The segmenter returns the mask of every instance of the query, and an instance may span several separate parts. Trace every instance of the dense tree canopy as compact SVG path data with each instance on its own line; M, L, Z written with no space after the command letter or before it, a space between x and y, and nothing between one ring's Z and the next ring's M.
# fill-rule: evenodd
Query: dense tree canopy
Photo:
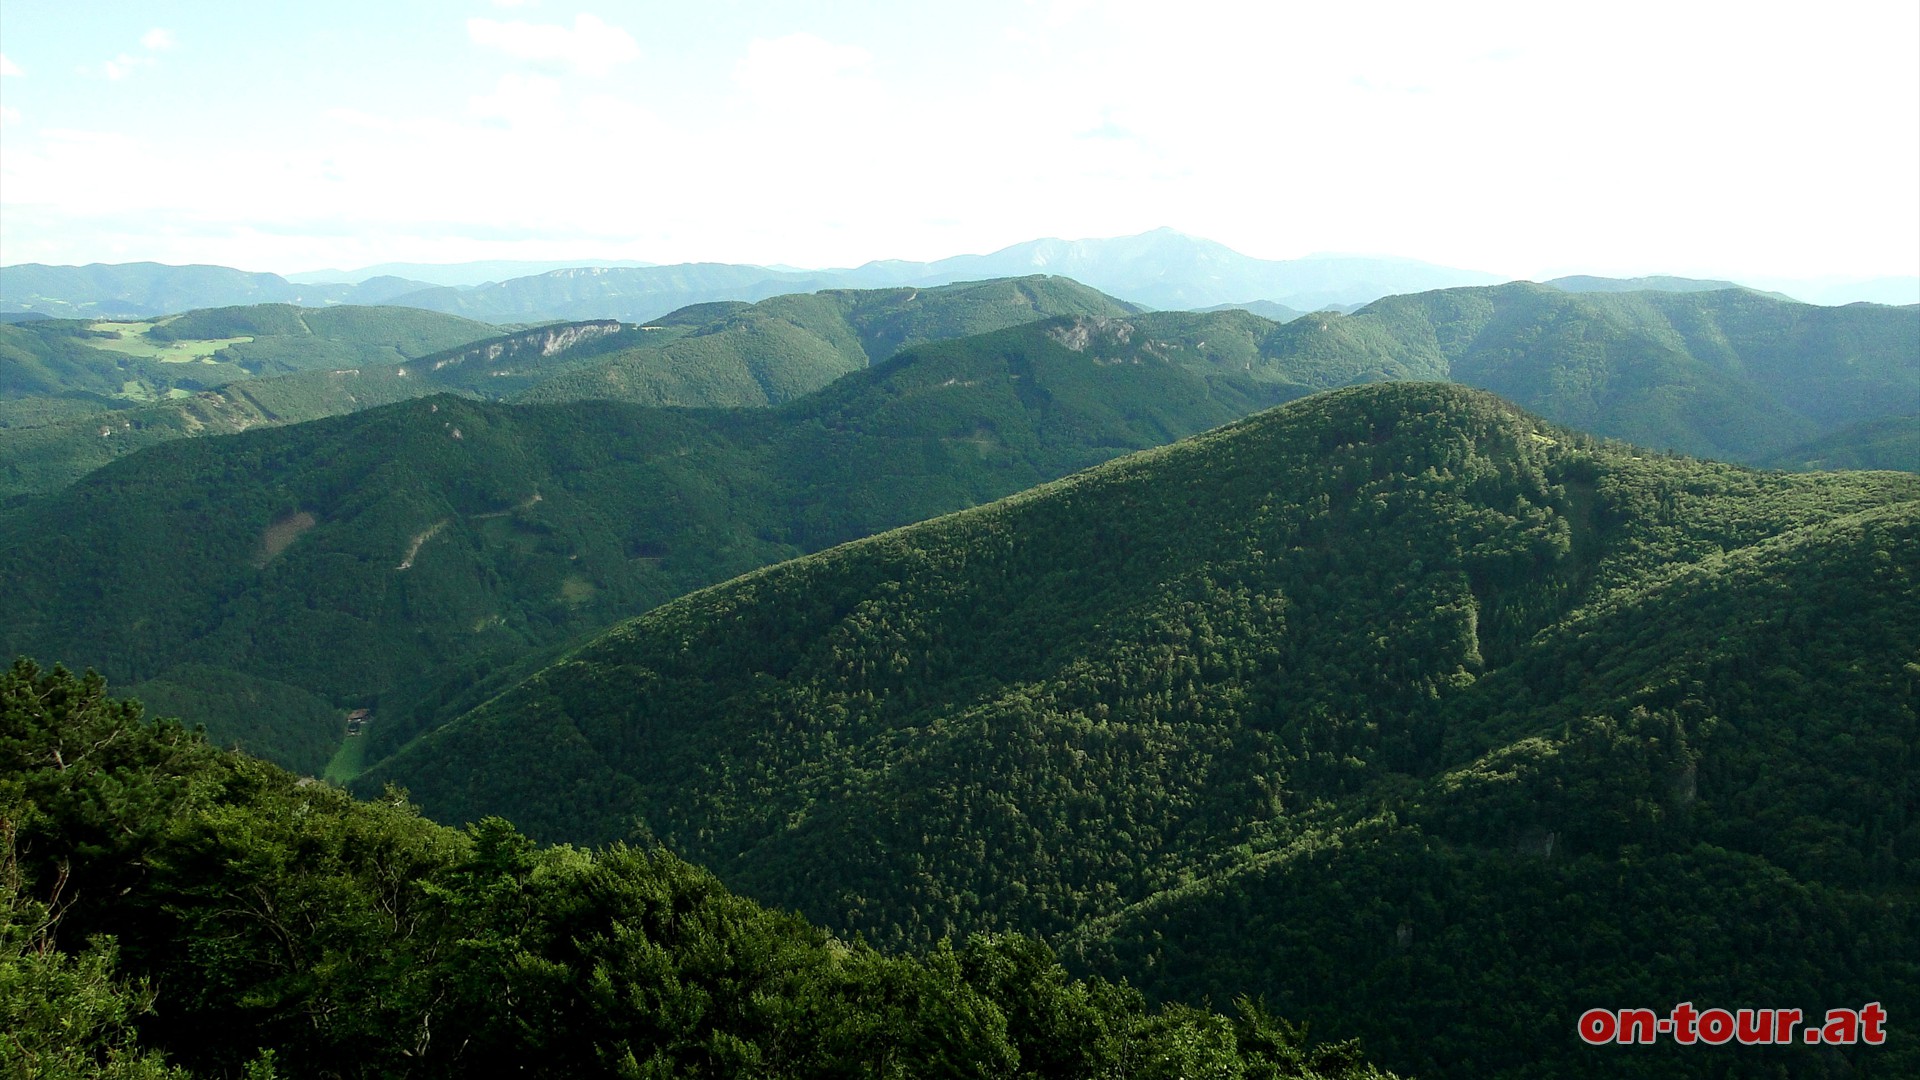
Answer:
M208 744L172 721L145 722L138 704L107 698L102 681L18 662L0 680L0 1065L21 1076L146 1078L203 1076L464 1076L508 1072L561 1077L1137 1077L1380 1078L1350 1044L1320 1045L1250 1001L1235 1019L1179 1006L1151 1008L1125 984L1068 978L1044 946L1020 936L974 937L918 957L889 956L730 894L710 875L656 848L539 849L499 818L457 831L428 823L392 793L370 804Z

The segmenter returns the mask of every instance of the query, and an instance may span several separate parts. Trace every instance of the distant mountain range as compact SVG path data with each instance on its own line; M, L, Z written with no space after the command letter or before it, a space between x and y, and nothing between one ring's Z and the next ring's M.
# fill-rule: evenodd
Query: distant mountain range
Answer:
M1840 278L1794 279L1759 277L1750 283L1753 287L1789 295L1804 302L1825 305L1841 305L1864 302L1898 306L1920 303L1920 276L1894 275L1871 278Z
M1384 296L1500 282L1496 275L1396 258L1320 255L1290 260L1258 260L1211 241L1161 229L1129 237L1078 240L1042 239L1014 245L986 255L963 255L931 262L875 261L850 269L803 270L742 264L606 262L592 265L515 261L444 264L395 263L349 271L309 271L287 277L208 266L172 267L149 263L54 266L23 264L0 268L0 320L39 314L71 318L148 317L197 308L266 302L302 304L398 304L457 314L492 323L527 323L610 318L642 323L688 305L716 301L757 301L777 295L837 288L928 287L960 281L1042 274L1067 276L1140 307L1174 310L1267 304L1294 311L1353 308ZM1864 300L1899 304L1920 302L1920 278L1887 278L1864 283L1813 282L1803 291L1788 283L1761 283L1784 294L1827 304ZM1732 282L1665 277L1626 279L1567 277L1551 283L1571 291L1698 291L1734 287Z
M1044 273L1067 276L1125 300L1156 309L1181 310L1258 300L1274 301L1300 311L1331 304L1362 303L1385 295L1500 282L1499 276L1403 259L1331 255L1279 261L1251 258L1218 243L1163 228L1135 236L1072 241L1045 239L1014 245L991 254L962 256L926 263L887 261L870 263L846 273L855 285L930 284L948 280Z
M1645 291L1670 292L1699 292L1743 288L1747 287L1735 282L1723 280L1699 279L1662 275L1627 278L1612 278L1583 275L1575 275L1551 279L1544 284L1569 292L1596 292L1611 293ZM1769 293L1777 299L1794 299L1783 294Z
M431 287L427 282L377 276L355 284L295 284L276 274L249 272L222 266L202 265L174 266L143 261L139 263L56 266L29 263L0 267L0 315L40 314L58 318L151 318L195 309L264 303L285 303L316 307L337 304L376 305Z
M457 263L388 263L351 270L328 269L287 274L286 279L293 284L358 284L381 277L397 277L435 286L468 287L584 266L624 268L642 268L658 265L650 262L631 260L576 260L486 260Z

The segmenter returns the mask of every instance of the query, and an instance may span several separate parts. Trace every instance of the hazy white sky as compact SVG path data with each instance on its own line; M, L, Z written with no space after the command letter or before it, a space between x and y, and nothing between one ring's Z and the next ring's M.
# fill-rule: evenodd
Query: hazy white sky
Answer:
M518 258L709 260L824 266L986 251L1028 238L1124 235L1166 225L1271 259L1328 251L1399 255L1528 278L1570 272L1744 277L1920 274L1920 4L1910 0L1802 3L1222 3L1209 0L971 0L967 3L585 2L578 0L350 0L325 4L0 0L0 262L202 261L284 272L385 262Z

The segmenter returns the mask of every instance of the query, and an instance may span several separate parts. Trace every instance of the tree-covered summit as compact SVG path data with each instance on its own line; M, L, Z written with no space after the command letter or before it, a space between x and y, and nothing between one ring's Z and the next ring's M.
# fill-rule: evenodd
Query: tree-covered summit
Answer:
M363 782L399 781L446 821L503 813L543 839L654 836L751 895L877 940L924 944L955 933L1022 927L1069 939L1081 960L1181 1001L1264 993L1336 1032L1364 1034L1393 1067L1435 1075L1610 1074L1570 1036L1577 1000L1660 1001L1676 993L1822 1009L1866 994L1913 1002L1915 819L1906 765L1920 736L1910 666L1920 644L1920 479L1902 473L1783 475L1660 455L1567 432L1479 391L1404 382L1327 393L998 502L785 563L691 595L620 626L375 769ZM1771 946L1714 936L1682 912L1742 910L1778 895L1795 914L1746 920ZM1659 1056L1645 1074L1717 1075L1719 1059ZM1500 924L1530 927L1525 950L1495 945ZM1634 923L1616 914L1642 905L1675 913ZM1579 899L1615 882L1606 912ZM1794 938L1789 925L1849 928Z

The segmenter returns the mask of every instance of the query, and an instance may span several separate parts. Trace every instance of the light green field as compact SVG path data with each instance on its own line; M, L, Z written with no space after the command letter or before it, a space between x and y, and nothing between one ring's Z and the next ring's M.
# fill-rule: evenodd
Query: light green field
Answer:
M344 785L365 770L365 750L368 739L363 735L346 737L326 767L323 778L337 784Z
M110 338L88 339L85 343L92 347L170 363L219 363L214 358L215 353L229 346L254 341L252 336L217 339L186 340L162 342L149 339L145 333L156 325L153 321L140 322L102 322L90 324L89 330L114 335Z

